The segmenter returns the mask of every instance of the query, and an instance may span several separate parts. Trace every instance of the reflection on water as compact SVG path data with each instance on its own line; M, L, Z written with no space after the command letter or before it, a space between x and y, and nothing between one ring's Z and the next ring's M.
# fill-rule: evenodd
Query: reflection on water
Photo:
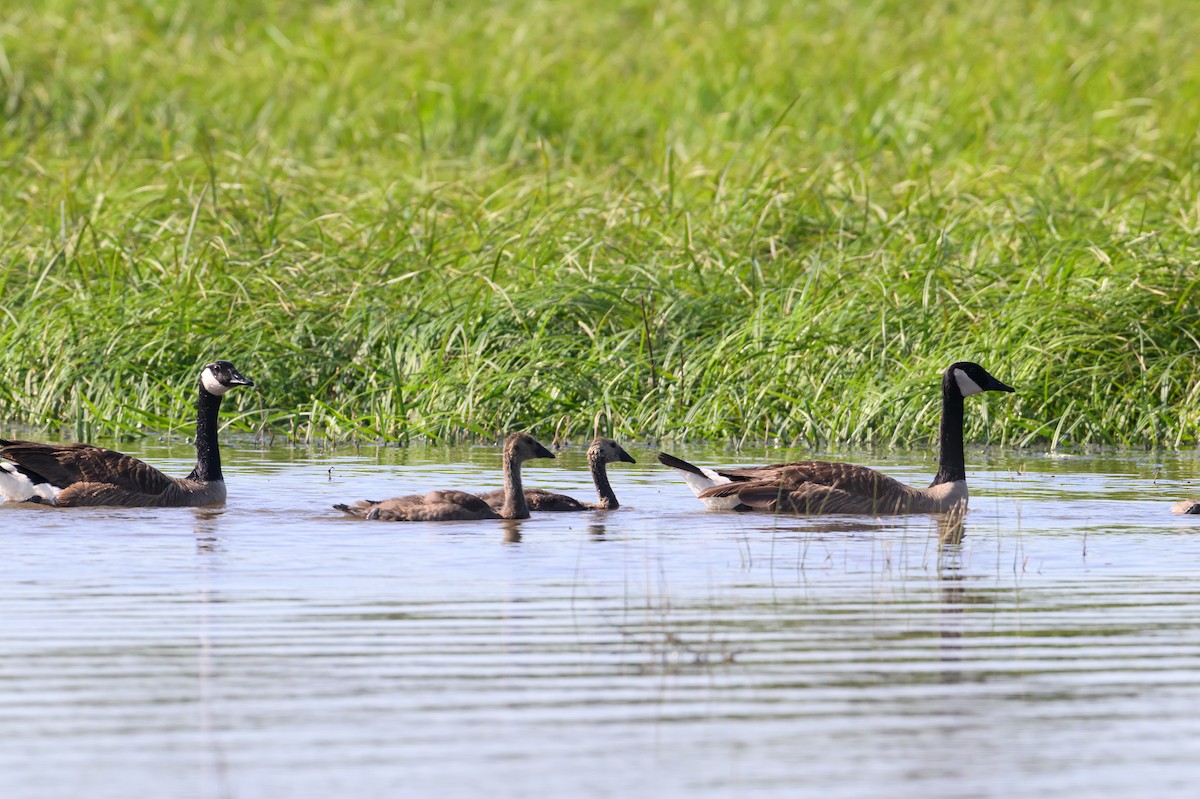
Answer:
M962 543L965 533L966 508L939 515L936 520L938 540L944 551L956 552L958 546Z
M344 519L331 502L457 485L484 490L499 485L499 456L487 447L452 451L229 451L230 502L225 508L136 510L0 507L3 535L0 797L114 797L393 796L1013 796L1190 796L1199 774L1200 520L1167 511L1200 468L1186 456L1129 458L974 455L972 511L960 518L802 518L706 512L669 470L653 467L651 451L612 475L623 509L479 523L374 524ZM591 491L580 447L550 465L527 468L527 482L585 495ZM856 457L918 484L928 481L929 464L920 454ZM144 456L186 474L190 452L150 448Z
M504 543L517 544L522 541L521 529L524 520L509 519L505 519L498 522L503 532L502 540Z
M220 548L220 540L217 534L219 527L218 521L225 512L225 508L198 508L190 510L194 517L192 528L197 546L197 551L201 553L208 552L217 552Z

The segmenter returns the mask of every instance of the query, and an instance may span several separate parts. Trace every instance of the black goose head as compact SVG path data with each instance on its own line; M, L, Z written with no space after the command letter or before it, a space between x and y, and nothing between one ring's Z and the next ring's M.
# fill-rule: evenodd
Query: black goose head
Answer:
M980 365L973 362L958 362L951 365L946 371L944 378L944 383L947 387L951 387L958 392L960 396L965 397L988 391L1015 393L1015 389L999 381Z
M208 393L214 396L220 397L230 389L237 386L254 386L253 381L241 375L230 361L218 360L208 364L202 369L199 379L202 388Z

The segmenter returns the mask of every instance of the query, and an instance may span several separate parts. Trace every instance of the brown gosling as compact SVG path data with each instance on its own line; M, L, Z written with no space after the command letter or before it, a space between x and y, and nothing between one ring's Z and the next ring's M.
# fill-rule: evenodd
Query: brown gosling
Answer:
M361 500L352 505L336 504L334 508L356 518L384 521L465 521L491 519L527 519L530 514L521 483L521 463L534 458L554 458L553 454L527 433L513 433L505 440L503 454L504 490L502 504L495 510L477 495L457 490L435 490L422 495L410 495L381 501Z
M590 510L614 510L619 508L619 503L609 481L606 468L608 463L619 462L636 463L635 459L631 456L614 440L598 436L589 447L587 454L591 475L600 501L594 503L581 501L569 496L536 488L524 490L525 501L532 512L576 512ZM505 500L503 490L496 490L480 496L494 510L498 510Z

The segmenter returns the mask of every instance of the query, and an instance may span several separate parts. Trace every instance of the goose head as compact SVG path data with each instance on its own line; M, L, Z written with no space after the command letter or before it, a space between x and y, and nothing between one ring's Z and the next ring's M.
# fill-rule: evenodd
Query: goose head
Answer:
M635 459L631 456L614 440L602 437L597 437L590 446L587 453L590 462L610 463L619 462L636 463Z
M996 391L1010 393L1015 393L1015 389L1001 382L990 374L979 364L972 362L958 362L951 365L945 372L944 383L954 388L963 398L987 391Z
M220 397L230 389L237 386L254 386L253 381L241 375L230 361L219 360L207 364L201 371L199 380L202 387L206 392L214 396Z
M510 435L505 441L504 450L505 457L519 463L536 458L552 458L556 457L551 452L529 434L517 432Z

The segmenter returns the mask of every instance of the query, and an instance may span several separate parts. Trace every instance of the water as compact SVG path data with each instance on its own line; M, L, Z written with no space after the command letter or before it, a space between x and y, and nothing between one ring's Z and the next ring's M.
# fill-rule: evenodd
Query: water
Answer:
M498 456L489 449L320 452L226 447L231 500L223 510L66 510L0 506L4 551L0 571L0 797L303 797L364 796L831 797L1194 796L1200 764L1200 517L1173 517L1168 503L1188 494L1200 466L1194 455L1084 456L970 452L971 508L960 542L932 517L812 519L706 512L673 473L654 464L652 450L628 447L640 463L610 468L623 509L609 513L542 515L522 523L375 524L342 519L329 503L451 486L496 487ZM590 494L579 449L527 467L528 483ZM925 453L836 453L923 485L934 470ZM181 475L190 468L186 446L126 448ZM756 463L804 453L691 453L706 463Z

